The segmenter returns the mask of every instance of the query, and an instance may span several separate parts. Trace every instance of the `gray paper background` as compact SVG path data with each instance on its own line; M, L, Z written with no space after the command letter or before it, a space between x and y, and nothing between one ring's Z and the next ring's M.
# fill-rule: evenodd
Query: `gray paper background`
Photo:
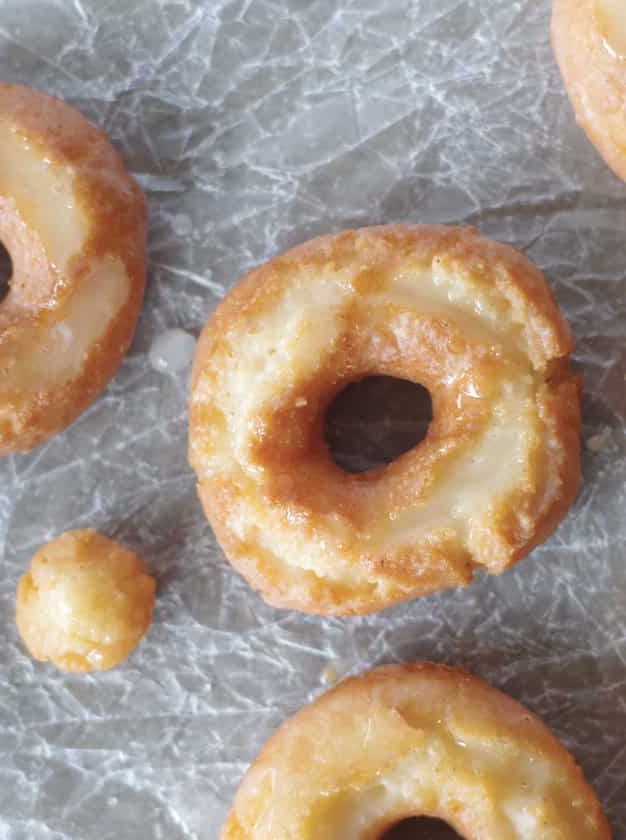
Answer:
M355 673L381 662L422 658L466 665L538 712L579 759L607 809L617 839L626 837L626 573L624 566L626 451L626 187L613 177L575 125L549 47L549 0L57 0L0 0L0 78L39 87L65 98L108 131L149 196L152 214L149 287L133 348L104 396L67 432L28 455L0 461L0 836L2 840L217 839L224 814L247 765L275 725L324 689L322 673L330 662L339 674ZM544 269L578 337L577 358L585 374L584 438L609 430L602 451L584 451L584 490L557 534L505 576L356 620L326 620L268 608L227 565L200 510L186 458L187 373L169 377L151 370L147 355L152 340L171 326L197 333L218 299L246 269L313 235L350 226L391 221L463 222L519 247ZM141 551L159 577L158 604L148 637L124 666L102 675L66 675L26 657L13 624L15 587L37 546L63 530L91 525Z

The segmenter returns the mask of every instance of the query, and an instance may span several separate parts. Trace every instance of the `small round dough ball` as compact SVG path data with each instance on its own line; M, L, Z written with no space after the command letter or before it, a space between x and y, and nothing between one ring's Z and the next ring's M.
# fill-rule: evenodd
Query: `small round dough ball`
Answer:
M155 598L156 583L141 558L130 550L92 530L68 531L42 547L33 557L30 570L20 579L17 596L16 619L19 631L26 646L34 658L43 661L50 661L63 670L78 672L109 669L124 660L136 646L150 625Z

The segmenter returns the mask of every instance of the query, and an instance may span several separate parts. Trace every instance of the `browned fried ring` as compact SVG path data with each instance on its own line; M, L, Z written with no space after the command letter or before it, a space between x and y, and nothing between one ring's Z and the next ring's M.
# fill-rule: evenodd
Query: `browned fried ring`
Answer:
M482 238L475 230L434 226L391 226L358 230L313 240L275 259L245 277L221 303L202 333L195 361L190 408L190 458L205 511L228 558L271 604L317 613L338 614L364 613L448 587L467 585L477 567L495 574L503 571L548 535L576 495L579 479L579 382L569 369L570 334L541 273L517 251ZM325 411L345 385L376 373L422 383L432 394L434 418L424 441L386 467L356 475L345 474L331 459L323 434Z
M130 344L143 296L146 268L146 207L143 193L127 172L106 136L66 103L35 90L0 83L0 240L11 255L13 271L8 295L0 303L0 455L29 449L65 428L86 408L110 380Z
M341 683L285 722L267 743L241 783L220 840L377 840L396 823L414 815L442 818L466 840L609 840L611 831L598 801L575 761L538 718L515 701L464 671L424 663L379 668Z

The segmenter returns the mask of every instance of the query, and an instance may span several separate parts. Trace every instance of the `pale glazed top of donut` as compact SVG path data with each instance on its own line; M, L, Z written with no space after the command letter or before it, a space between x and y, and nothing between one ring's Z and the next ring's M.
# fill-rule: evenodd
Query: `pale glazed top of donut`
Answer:
M383 667L341 683L283 724L263 749L243 780L221 836L225 840L377 840L390 826L410 816L436 816L446 821L467 840L607 840L611 833L598 801L572 757L533 714L505 695L463 671L426 664Z
M566 363L573 341L541 274L516 251L483 239L475 231L438 227L391 226L350 232L309 242L249 274L222 302L200 339L192 384L190 453L204 507L229 558L272 603L317 612L363 612L448 586L467 584L476 566L500 572L552 528L572 500L578 481L578 387ZM426 441L387 467L361 475L347 475L331 462L323 442L320 420L334 395L348 382L373 373L413 379L430 388L435 414Z
M0 84L0 238L12 257L13 273L8 296L0 303L0 453L26 449L63 427L81 412L111 376L130 341L142 297L145 278L146 207L143 195L120 161L103 132L91 125L77 111L54 97L20 86Z

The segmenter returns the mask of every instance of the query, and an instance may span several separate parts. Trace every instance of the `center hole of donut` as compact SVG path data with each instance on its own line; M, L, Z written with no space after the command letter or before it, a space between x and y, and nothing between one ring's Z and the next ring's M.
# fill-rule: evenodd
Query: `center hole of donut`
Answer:
M335 463L348 473L361 473L390 463L401 455L413 448L425 438L433 416L432 401L429 391L421 385L402 379L384 376L370 376L349 385L334 399L327 413L325 423L325 440Z
M395 825L381 836L380 840L463 840L460 835L444 821L438 819L426 817L415 817L406 819Z
M13 273L13 264L9 253L1 241L0 242L0 304L9 292L10 279L11 280Z

